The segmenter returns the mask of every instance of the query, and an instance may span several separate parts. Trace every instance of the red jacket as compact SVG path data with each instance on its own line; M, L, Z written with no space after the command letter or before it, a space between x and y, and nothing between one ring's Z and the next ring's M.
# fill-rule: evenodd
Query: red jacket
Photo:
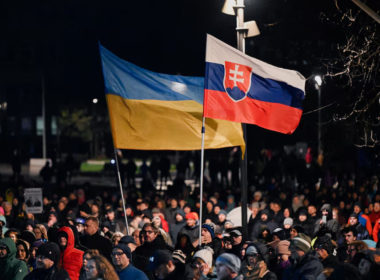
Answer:
M375 223L372 234L373 239L377 244L378 240L379 242L378 235L380 228L380 219L378 219Z
M83 256L84 252L75 248L74 249L75 242L74 235L72 229L69 227L64 226L60 228L58 232L62 232L62 231L66 233L68 237L67 245L65 249L60 255L60 263L61 267L65 269L68 273L70 277L71 280L78 280L80 275L80 271L82 267L83 261Z

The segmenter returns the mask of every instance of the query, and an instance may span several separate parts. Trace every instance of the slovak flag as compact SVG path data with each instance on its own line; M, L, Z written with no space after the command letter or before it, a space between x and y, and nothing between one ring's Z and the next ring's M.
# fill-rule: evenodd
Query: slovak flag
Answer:
M305 78L298 72L273 66L257 59L250 57L210 35L207 35L205 88L204 93L204 117L253 124L271 130L287 134L293 133L299 124L302 113L302 103L305 97Z

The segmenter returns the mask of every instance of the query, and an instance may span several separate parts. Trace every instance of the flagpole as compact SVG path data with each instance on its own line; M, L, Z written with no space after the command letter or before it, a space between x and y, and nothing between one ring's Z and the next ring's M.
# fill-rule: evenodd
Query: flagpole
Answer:
M204 167L204 148L205 128L205 117L203 117L202 122L202 131L201 158L200 178L200 204L199 223L199 246L201 246L202 242L201 242L202 222L203 202L203 177Z
M240 160L241 180L241 205L242 213L241 211L242 223L242 231L243 237L246 241L248 236L247 219L247 184L248 186L247 177L247 139L246 124L242 123L243 134L245 143L246 143L245 148L244 157ZM245 53L245 36L247 32L247 28L244 25L244 0L236 0L236 4L235 8L236 14L236 20L237 42L237 47L241 52Z
M120 190L122 201L123 208L125 221L126 225L127 233L127 235L131 235L129 233L129 229L127 217L126 210L125 202L123 192L121 177L120 172L119 163L118 159L117 152L116 148L114 146L115 164L116 162L117 173Z

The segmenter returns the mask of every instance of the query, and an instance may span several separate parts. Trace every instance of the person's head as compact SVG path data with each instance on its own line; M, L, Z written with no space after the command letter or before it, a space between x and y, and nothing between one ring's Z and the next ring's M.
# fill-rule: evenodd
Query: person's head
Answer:
M349 228L345 228L342 233L343 233L345 240L346 244L353 243L351 242L356 241L357 237L357 230L353 227L347 227Z
M40 224L36 224L33 229L34 235L35 233L36 240L41 239L46 239L46 240L48 239L47 232L47 231L44 225Z
M293 219L291 218L285 218L283 224L284 225L284 229L290 229L292 227L293 223Z
M112 261L117 270L120 271L124 269L130 264L131 256L131 251L129 247L125 244L121 244L122 243L119 244L113 248L112 253Z
M16 244L17 252L16 257L17 259L26 261L29 259L30 253L30 244L26 241L19 239Z
M16 251L16 247L14 242L13 241L10 237L6 237L2 239L0 239L0 259L4 259L8 257L15 256Z
M208 201L206 204L206 208L208 212L212 212L212 211L214 207L214 205L212 201Z
M221 223L225 222L225 221L227 217L227 212L224 210L220 210L219 214L218 215L218 221Z
M236 255L228 253L222 253L216 260L215 264L217 279L220 280L227 280L235 278L239 273L241 265L241 261L240 260Z
M315 206L316 205L309 205L307 209L308 213L311 217L315 216L317 214L317 210Z
M151 223L145 223L142 229L142 233L144 237L144 241L149 243L154 241L158 235L159 234L159 230Z
M241 244L242 240L242 234L239 230L235 229L230 232L231 242L232 240L232 245L237 245Z
M180 209L176 211L175 218L176 222L179 222L177 223L184 221L185 217L185 213Z
M352 226L356 226L358 223L358 215L356 213L352 213L349 218L349 225Z
M172 198L170 202L171 208L176 209L178 207L178 203L177 199L173 198Z
M170 273L174 271L176 267L174 262L172 256L171 252L167 250L156 250L153 254L149 259L149 263L148 267L149 269L154 275L157 279L165 279Z
M299 233L298 236L297 236L290 241L299 257L302 257L310 251L311 247L311 241L310 237L302 233Z
M314 248L318 254L319 258L323 260L327 258L333 251L333 245L331 241L331 237L328 235L323 235L325 236L318 237L314 244Z
M59 261L60 251L58 245L52 242L47 242L49 243L42 244L37 251L36 256L36 265L37 269L40 269L45 270L49 269L53 266L57 265Z
M307 214L306 210L301 210L298 215L298 220L301 222L305 222L307 219Z
M205 274L207 275L211 270L212 269L213 255L213 250L209 247L204 248L206 249L202 249L198 251L193 255L193 259L191 265L194 270L194 274L198 275Z
M99 228L99 220L95 217L94 217L91 216L87 218L84 225L84 233L91 236L98 232Z
M87 279L103 279L105 280L118 279L117 275L114 269L107 259L101 255L97 255L89 259L84 267L86 274L85 273Z
M129 235L125 235L127 236L124 236L120 239L119 244L124 244L128 246L130 248L131 252L134 252L137 247L134 237Z
M294 227L293 225L290 231L290 238L294 238L298 236L300 233L304 233L304 231L303 227L302 227L298 225L294 225Z
M83 233L84 231L85 219L81 218L76 218L75 223L75 225L77 229L78 233Z
M140 246L141 245L141 241L140 237L141 231L140 229L136 229L132 234L133 237L135 241L136 246Z
M11 238L15 244L17 242L19 234L19 231L16 229L12 229L14 228L10 229L6 232L4 236L7 237Z
M118 245L118 244L120 240L124 235L124 234L120 232L117 232L113 233L113 234L111 238L112 245L114 246Z
M191 212L187 214L186 215L186 223L188 227L192 227L195 226L198 219L198 214L195 212Z
M268 220L269 215L268 211L264 210L263 210L261 214L260 219L265 222Z
M380 202L375 202L373 205L373 212L377 213L380 212Z
M105 215L106 217L109 221L113 221L115 218L115 213L113 209L111 208L112 209L108 209Z
M213 225L209 224L203 224L202 227L201 233L202 239L203 239L208 243L212 242L212 241L215 237L214 229Z
M277 244L276 248L277 258L277 262L280 263L287 262L289 259L289 255L290 257L291 253L289 249L290 243L288 240L282 240Z
M93 256L97 256L100 255L99 251L96 249L90 249L86 251L85 251L83 255L83 265L85 266L88 260L92 258Z
M355 203L354 205L353 212L356 214L360 214L361 211L361 207L360 203Z

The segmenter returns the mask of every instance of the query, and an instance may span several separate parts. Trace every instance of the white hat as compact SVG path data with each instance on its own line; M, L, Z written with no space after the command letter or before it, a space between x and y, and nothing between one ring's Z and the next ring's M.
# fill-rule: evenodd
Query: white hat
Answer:
M205 249L202 249L198 251L194 254L193 259L198 258L202 259L211 269L212 265L213 257L213 252L212 248L208 247L205 247Z

